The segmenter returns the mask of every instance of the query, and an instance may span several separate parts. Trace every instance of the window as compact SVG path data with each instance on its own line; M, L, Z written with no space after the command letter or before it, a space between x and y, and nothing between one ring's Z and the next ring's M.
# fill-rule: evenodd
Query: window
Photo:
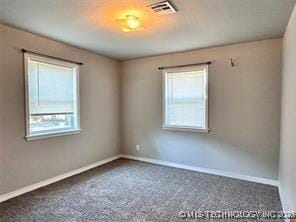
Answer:
M184 68L168 69L163 70L163 129L182 130L208 132L208 72L208 65L203 65L201 66L192 66Z
M79 69L78 65L28 53L25 53L25 72L26 94L26 136L27 140L76 133L80 131L79 118Z

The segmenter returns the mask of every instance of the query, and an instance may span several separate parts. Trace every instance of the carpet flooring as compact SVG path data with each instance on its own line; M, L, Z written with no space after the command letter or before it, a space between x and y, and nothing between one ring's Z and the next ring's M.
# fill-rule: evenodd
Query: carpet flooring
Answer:
M118 221L144 222L153 221L264 221L247 219L240 220L236 219L211 219L207 216L200 220L196 218L201 215L195 212L204 213L210 211L278 211L282 210L277 188L272 186L190 171L141 162L124 159L119 159L112 162L88 171L15 198L0 204L0 222L7 222L59 222ZM282 221L277 219L265 221Z

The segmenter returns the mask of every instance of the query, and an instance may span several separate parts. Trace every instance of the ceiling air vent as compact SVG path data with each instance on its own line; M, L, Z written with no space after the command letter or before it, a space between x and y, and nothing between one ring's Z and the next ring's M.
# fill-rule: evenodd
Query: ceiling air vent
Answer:
M168 1L164 1L155 3L152 4L147 6L151 11L159 15L163 15L175 13L178 10Z

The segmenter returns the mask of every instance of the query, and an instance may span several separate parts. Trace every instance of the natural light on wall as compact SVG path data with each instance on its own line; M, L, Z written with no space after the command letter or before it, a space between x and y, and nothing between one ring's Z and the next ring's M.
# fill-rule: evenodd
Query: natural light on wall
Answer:
M163 127L169 129L174 129L204 131L208 131L208 65L204 66L193 66L185 68L167 69L163 71L164 90L163 107L164 112L163 121Z
M78 83L78 66L76 65L26 53L25 55L26 71L26 104L27 122L26 135L27 139L48 135L68 132L79 131L79 118Z

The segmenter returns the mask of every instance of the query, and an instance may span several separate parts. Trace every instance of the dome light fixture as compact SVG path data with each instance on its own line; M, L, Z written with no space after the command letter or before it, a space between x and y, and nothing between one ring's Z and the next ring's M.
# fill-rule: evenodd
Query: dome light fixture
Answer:
M139 18L137 16L133 15L126 15L125 18L121 19L116 19L116 20L120 27L123 32L143 31L144 29Z

